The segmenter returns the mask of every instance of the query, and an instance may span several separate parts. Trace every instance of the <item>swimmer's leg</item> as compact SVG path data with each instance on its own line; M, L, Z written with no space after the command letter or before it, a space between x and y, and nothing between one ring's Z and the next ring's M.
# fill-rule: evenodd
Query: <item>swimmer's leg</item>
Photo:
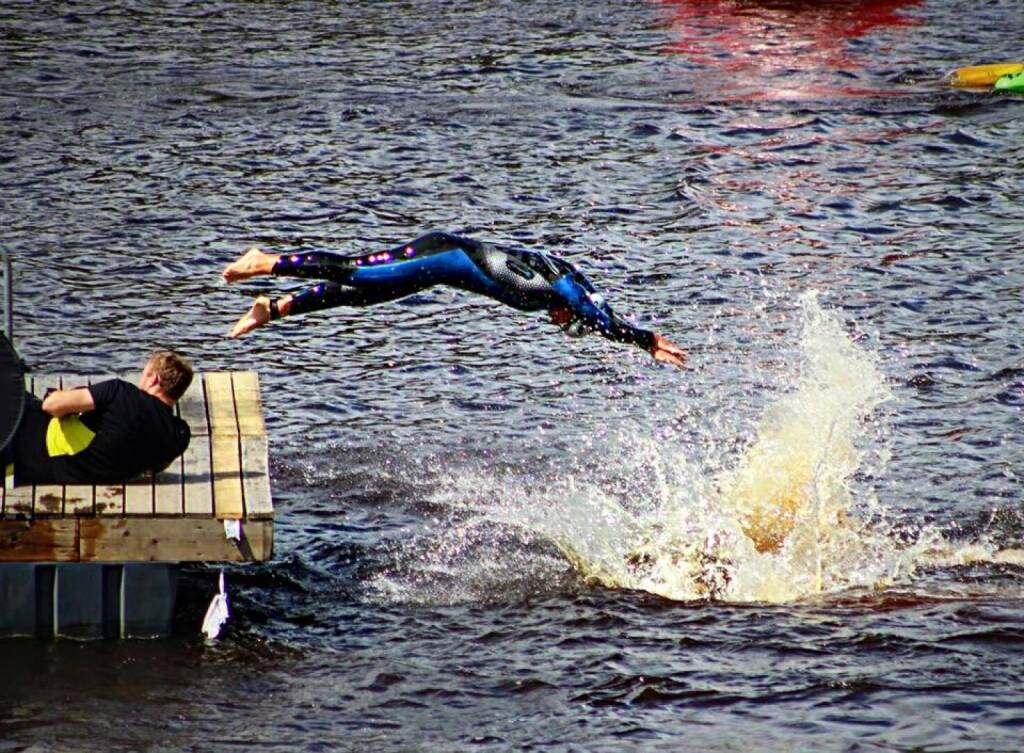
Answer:
M340 306L365 307L399 299L420 291L431 285L406 285L378 286L363 288L331 282L324 282L279 300L278 307L280 316L298 315Z
M481 250L483 245L470 239L439 232L432 232L406 244L383 251L359 255L346 255L317 251L284 255L268 253L256 246L250 247L244 255L224 269L223 276L228 283L264 275L290 276L309 279L324 279L346 284L357 270L376 266L400 264L404 262L460 250L470 256L476 256Z
M229 334L230 338L238 338L276 319L341 306L363 307L397 299L416 291L396 288L371 290L367 291L331 282L325 282L304 290L294 295L290 294L277 299L261 296L256 299L248 312L238 320Z
M341 306L363 307L402 298L440 284L499 298L501 290L497 283L481 269L475 258L483 247L477 242L443 233L431 233L403 246L362 256L345 256L321 252L277 256L273 261L272 274L277 275L330 280L294 295L271 301L266 298L257 299L250 311L237 322L230 336L238 337L276 318ZM255 267L262 271L270 259L254 255Z
M494 297L501 292L498 284L483 269L478 259L483 247L475 241L439 232L429 234L404 245L360 256L342 256L323 252L283 255L275 262L273 275L323 279L363 292L362 298L354 291L339 292L332 289L327 296L330 300L343 300L330 305L346 305L363 306L403 297L437 285L444 285Z
M433 279L432 284L449 284L458 286L460 276L452 273L461 270L461 265L452 263L453 259L424 261L439 256L465 256L469 258L482 247L477 241L440 232L432 232L400 246L360 255L344 255L319 251L274 256L271 271L273 275L328 280L343 284L359 286L360 282L386 278L390 280L405 282L413 277L426 275ZM270 260L259 259L261 274Z

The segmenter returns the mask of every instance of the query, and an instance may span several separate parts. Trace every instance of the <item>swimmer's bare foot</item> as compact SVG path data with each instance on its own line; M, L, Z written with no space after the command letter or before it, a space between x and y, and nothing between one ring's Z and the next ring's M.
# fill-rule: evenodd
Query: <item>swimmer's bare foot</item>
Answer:
M229 334L232 339L240 337L266 324L270 321L270 299L262 296L256 299L249 311L238 320Z
M244 255L226 267L223 273L223 278L229 283L250 278L251 277L270 274L280 255L266 253L256 246L251 246Z

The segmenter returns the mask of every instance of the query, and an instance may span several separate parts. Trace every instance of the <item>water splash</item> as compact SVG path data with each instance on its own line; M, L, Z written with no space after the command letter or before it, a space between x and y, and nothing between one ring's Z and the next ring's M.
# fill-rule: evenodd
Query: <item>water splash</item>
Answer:
M584 578L606 586L641 589L675 599L715 598L738 601L786 601L856 586L878 586L899 577L934 540L922 535L913 544L897 543L869 490L854 494L854 476L864 467L865 445L877 439L873 413L892 396L873 356L854 342L834 316L823 309L814 294L806 294L800 301L801 335L791 390L777 397L764 414L752 440L731 463L717 458L703 467L724 466L715 472L700 471L681 449L649 447L637 458L646 468L657 467L660 480L656 504L640 507L594 487L580 489L572 479L554 497L525 506L500 505L496 514L509 522L544 534L559 547Z
M769 402L746 441L726 442L722 424L693 417L685 440L646 430L619 430L588 438L594 445L579 448L573 461L545 468L451 472L431 501L454 513L415 555L428 573L442 560L447 576L440 593L421 578L410 580L383 576L375 586L385 598L459 600L489 597L503 585L494 579L522 584L552 578L552 557L536 543L552 544L585 582L611 588L642 590L677 600L712 599L741 602L785 602L858 588L880 589L912 574L921 565L945 566L978 560L1016 562L1024 553L948 544L935 528L892 523L869 485L884 469L887 429L877 410L892 396L874 355L854 341L834 315L821 306L815 294L805 294L798 305L799 338L784 391L751 397ZM596 467L585 459L611 458L611 468ZM518 547L508 544L507 531L518 531Z

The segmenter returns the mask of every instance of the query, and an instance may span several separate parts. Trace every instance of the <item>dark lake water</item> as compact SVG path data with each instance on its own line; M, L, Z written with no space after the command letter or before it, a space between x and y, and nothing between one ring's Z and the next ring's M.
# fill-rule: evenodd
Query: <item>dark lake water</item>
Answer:
M1024 97L944 88L941 77L958 66L1021 58L1024 23L1017 0L954 0L467 2L5 3L0 10L0 218L16 270L16 345L38 371L101 373L134 369L152 347L176 345L205 369L258 369L269 423L277 523L274 561L226 570L234 614L222 639L205 645L197 629L218 569L187 568L174 638L116 643L0 641L0 751L505 751L1019 751L1024 749L1024 430L1024 273L1021 266ZM223 337L257 291L295 289L284 279L225 286L219 271L248 245L357 252L395 245L435 228L552 252L579 265L619 310L690 349L690 369L681 372L598 338L568 340L542 318L443 289L370 310L340 309L276 324L237 342ZM782 550L756 553L737 536L735 508L780 479L814 499ZM687 575L693 545L714 539L730 576L709 600ZM631 572L625 558L642 546L655 547L657 571Z

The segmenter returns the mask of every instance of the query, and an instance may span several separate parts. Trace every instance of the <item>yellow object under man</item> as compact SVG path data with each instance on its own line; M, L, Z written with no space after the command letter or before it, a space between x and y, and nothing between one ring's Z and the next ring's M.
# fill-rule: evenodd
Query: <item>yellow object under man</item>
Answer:
M76 414L59 418L52 418L48 424L46 438L47 453L51 457L57 457L67 455L74 455L86 449L94 439L95 433L85 425L83 421Z

